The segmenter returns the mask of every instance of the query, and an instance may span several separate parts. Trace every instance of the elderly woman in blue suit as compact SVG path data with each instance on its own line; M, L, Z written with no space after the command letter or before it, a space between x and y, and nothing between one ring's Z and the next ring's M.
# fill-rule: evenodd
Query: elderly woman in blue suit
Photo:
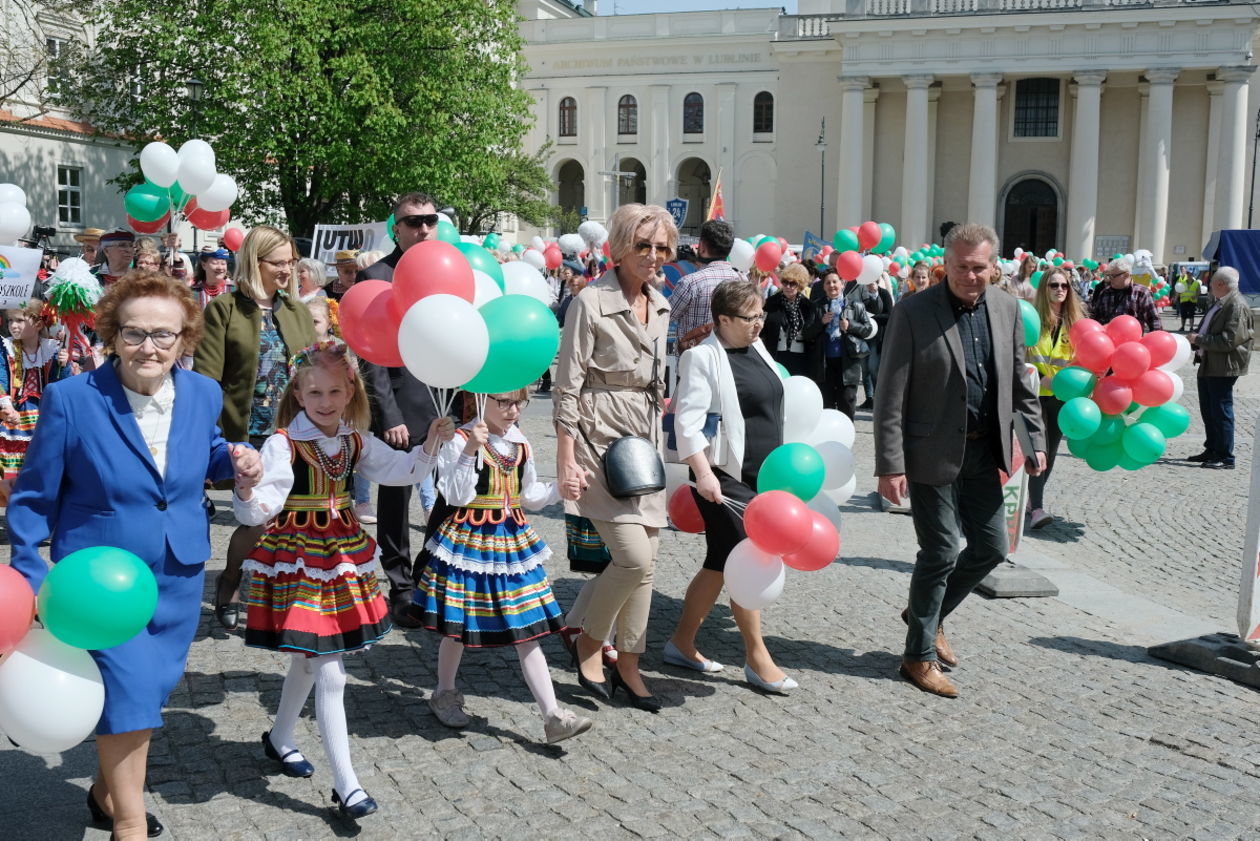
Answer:
M159 595L154 619L135 638L119 646L92 652L105 686L105 705L97 730L99 772L87 798L94 824L112 828L114 839L130 841L161 834L162 826L144 811L143 792L151 730L162 725L161 708L181 677L200 614L205 563L211 552L204 481L234 478L241 487L253 486L262 474L256 451L224 441L216 425L221 409L221 388L207 377L173 367L181 356L191 353L203 330L201 312L185 284L153 272L133 271L110 287L97 309L97 333L113 355L108 365L50 386L23 469L17 478L7 512L13 565L37 592L48 569L37 548L50 535L52 563L81 548L105 545L127 549L146 561L157 578Z

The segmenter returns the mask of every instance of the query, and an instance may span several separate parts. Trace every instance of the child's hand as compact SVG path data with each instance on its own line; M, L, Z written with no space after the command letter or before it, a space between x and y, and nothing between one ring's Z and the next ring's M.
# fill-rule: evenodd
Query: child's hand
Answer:
M69 362L70 358L69 350L63 347L58 353L57 360L59 365L64 366Z
M455 425L453 420L448 416L442 416L433 420L430 425L428 432L428 439L444 443L451 440L454 436L455 432Z
M0 421L10 426L17 426L20 422L20 416L17 410L10 404L0 407Z
M230 449L235 475L235 484L238 491L251 489L261 481L263 473L261 461L257 450L242 444L233 444Z
M483 446L488 443L489 437L489 432L488 427L483 420L479 420L471 429L468 441L465 446L464 451L465 455L473 455Z

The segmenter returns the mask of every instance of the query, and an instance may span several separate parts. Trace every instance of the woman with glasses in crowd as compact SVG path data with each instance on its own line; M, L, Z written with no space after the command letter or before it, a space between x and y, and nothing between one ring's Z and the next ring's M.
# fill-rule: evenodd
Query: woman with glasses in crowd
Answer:
M1062 439L1058 418L1063 402L1054 396L1051 388L1055 373L1070 365L1074 353L1069 337L1072 324L1086 316L1085 308L1066 270L1059 266L1045 270L1039 284L1034 304L1040 317L1041 333L1037 343L1026 350L1026 358L1037 370L1040 376L1040 401L1047 442L1045 471L1029 479L1029 512L1031 529L1040 529L1052 522L1053 517L1044 510L1044 490L1055 462L1056 453Z
M235 291L213 298L205 308L205 336L195 351L194 370L222 384L223 406L219 424L225 439L250 442L258 449L274 430L274 416L288 379L288 360L298 351L315 343L314 326L309 310L299 301L295 268L298 261L298 247L288 235L270 226L257 226L247 234L236 256ZM214 615L229 631L238 625L239 609L233 599L241 577L241 565L262 534L263 527L238 527L229 542L225 569L217 581Z
M813 353L815 343L823 328L818 311L805 296L810 280L808 272L801 263L793 263L779 273L780 290L765 302L766 321L762 331L763 341L774 359L785 367L791 375L814 376Z
M600 698L610 699L615 689L623 686L633 707L657 713L661 706L645 686L638 667L644 649L660 529L666 525L665 490L621 499L610 494L602 460L608 446L621 437L639 436L659 445L664 393L663 366L670 307L654 284L660 267L674 256L678 233L671 216L662 206L630 204L619 207L610 220L608 245L614 267L582 291L568 308L553 389L553 415L557 439L557 476L567 512L589 519L612 555L608 567L582 589L567 618L568 625L583 630L572 643L581 685ZM617 655L610 678L605 680L601 659L602 645L614 632Z

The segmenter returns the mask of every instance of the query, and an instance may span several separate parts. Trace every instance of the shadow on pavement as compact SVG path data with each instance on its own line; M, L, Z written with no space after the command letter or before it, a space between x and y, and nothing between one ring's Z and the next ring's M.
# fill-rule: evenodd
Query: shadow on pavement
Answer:
M1170 670L1196 673L1193 669L1186 668L1154 657L1148 653L1146 647L1135 645L1125 645L1103 640L1089 639L1071 636L1059 637L1035 637L1028 640L1032 644L1045 648L1071 654L1085 655L1148 665L1155 665Z

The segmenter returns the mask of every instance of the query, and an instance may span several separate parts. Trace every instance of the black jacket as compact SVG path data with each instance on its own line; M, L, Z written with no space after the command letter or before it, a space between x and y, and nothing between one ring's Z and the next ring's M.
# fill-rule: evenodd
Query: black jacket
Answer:
M773 357L776 353L780 335L787 327L787 319L785 311L786 300L781 292L777 292L765 302L766 320L760 335L761 340ZM819 319L819 311L808 298L798 294L802 318L802 326L800 339L804 344L807 355L813 351L812 346L821 334L823 326Z

